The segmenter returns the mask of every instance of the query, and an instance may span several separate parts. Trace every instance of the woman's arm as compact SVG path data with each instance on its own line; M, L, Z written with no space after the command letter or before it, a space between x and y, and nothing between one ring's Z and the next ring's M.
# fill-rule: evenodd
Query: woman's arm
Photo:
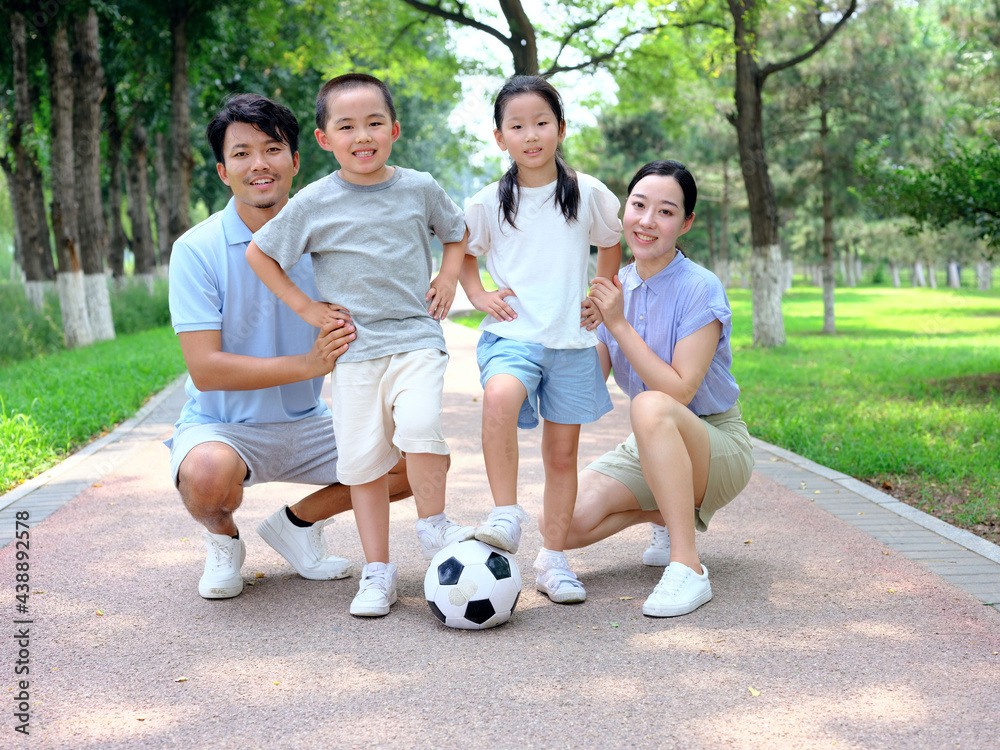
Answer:
M722 331L722 322L714 320L676 343L672 356L672 365L667 363L649 347L624 316L624 306L621 282L616 278L611 282L605 279L595 279L591 289L591 295L601 312L606 327L615 339L623 353L636 373L649 389L664 392L686 406L693 399L706 375L717 348Z

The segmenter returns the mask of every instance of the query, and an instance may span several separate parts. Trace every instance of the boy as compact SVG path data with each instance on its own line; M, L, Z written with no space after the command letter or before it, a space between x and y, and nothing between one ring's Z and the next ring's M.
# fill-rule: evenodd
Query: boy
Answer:
M306 322L322 328L338 317L353 322L358 336L332 372L333 423L339 446L338 478L348 485L367 562L350 614L360 616L385 616L396 599L396 565L389 562L388 537L389 511L386 475L405 451L407 471L419 514L417 529L426 560L446 544L471 538L475 529L456 525L443 514L448 453L440 422L443 379L448 357L439 322L451 307L467 244L464 214L428 174L386 164L400 129L389 89L376 77L351 73L328 81L318 94L315 137L322 148L333 153L341 169L301 190L276 218L256 233L245 254L249 264L266 285ZM310 299L285 273L306 254L312 255L317 287L328 304ZM430 284L432 235L437 235L445 247L441 271Z

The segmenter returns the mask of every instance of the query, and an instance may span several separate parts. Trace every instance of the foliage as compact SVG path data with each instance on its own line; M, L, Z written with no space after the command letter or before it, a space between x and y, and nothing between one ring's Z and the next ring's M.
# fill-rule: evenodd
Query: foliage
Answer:
M920 226L945 227L954 222L970 225L995 250L1000 248L1000 142L985 137L975 146L944 136L928 167L892 164L885 157L886 143L882 141L863 149L858 159L858 169L868 179L860 191L876 210L884 214L910 216Z
M116 424L133 415L149 397L164 387L184 371L184 363L176 337L170 328L159 328L84 347L17 363L0 369L0 393L5 394L0 409L0 434L3 446L18 445L17 459L0 461L0 493L55 463L59 458L112 429Z

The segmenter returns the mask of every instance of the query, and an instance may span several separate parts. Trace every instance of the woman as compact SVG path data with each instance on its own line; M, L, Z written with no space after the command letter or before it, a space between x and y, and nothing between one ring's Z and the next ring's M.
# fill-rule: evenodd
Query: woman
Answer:
M659 583L643 605L643 613L657 618L687 614L713 598L706 568L701 565L695 543L695 530L705 531L713 514L740 493L750 480L753 462L749 436L738 405L739 389L731 373L731 312L723 285L712 273L686 258L675 243L692 226L697 190L694 178L680 162L657 160L642 167L630 182L623 222L625 237L635 260L613 279L595 279L583 318L590 328L601 320L599 353L605 377L613 369L616 382L631 398L630 419L633 432L626 441L580 472L578 497L567 543L568 548L587 546L640 522L664 525L666 531L654 529L654 547L646 554L659 551L669 562Z

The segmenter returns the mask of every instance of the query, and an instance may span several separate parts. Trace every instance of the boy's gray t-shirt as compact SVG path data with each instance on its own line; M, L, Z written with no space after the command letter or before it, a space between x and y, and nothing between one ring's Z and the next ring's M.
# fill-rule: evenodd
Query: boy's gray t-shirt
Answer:
M274 218L252 236L256 244L287 271L305 254L311 254L317 287L325 300L348 308L357 330L357 336L339 362L357 362L428 347L447 352L440 324L428 314L427 294L432 272L431 239L435 235L444 243L461 241L466 231L464 213L429 174L397 166L391 179L372 186L347 183L336 172L301 189Z

